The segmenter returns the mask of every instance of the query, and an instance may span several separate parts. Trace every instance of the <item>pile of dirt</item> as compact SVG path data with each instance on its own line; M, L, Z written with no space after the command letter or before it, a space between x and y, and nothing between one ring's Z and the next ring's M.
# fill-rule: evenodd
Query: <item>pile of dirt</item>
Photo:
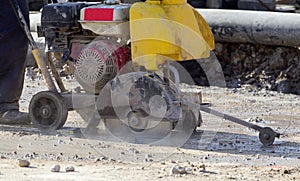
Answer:
M284 93L289 93L300 94L300 50L296 48L264 46L262 45L242 44L223 44L217 43L216 46L215 53L222 65L228 88L238 86L242 84L250 84L260 88L264 88L269 90L273 90Z
M217 43L216 48L214 52L222 67L226 82L226 86L230 88L239 88L244 86L242 85L250 85L258 91L262 89L267 90L271 90L286 93L300 94L300 50L296 48L266 46L262 45L242 44ZM190 72L192 77L197 85L205 86L209 85L204 72L199 64L195 61L188 61L181 64Z

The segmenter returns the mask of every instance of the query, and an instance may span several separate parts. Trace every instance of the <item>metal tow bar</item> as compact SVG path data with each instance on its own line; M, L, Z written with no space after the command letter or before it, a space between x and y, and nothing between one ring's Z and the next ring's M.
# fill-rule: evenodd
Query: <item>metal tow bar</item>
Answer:
M214 110L210 108L206 105L206 106L200 104L196 104L188 101L184 101L184 104L186 104L193 107L198 109L199 110L213 115L230 121L247 127L253 129L257 131L259 131L259 139L263 145L264 145L268 146L273 144L275 139L280 137L280 133L275 132L272 128L268 127L263 127L247 122L243 120L221 112Z

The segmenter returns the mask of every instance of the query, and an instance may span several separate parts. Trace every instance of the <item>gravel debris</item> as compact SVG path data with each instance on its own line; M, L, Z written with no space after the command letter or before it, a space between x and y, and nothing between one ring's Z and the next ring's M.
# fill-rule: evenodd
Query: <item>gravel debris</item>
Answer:
M170 174L187 174L188 173L185 167L177 165L176 165L172 166L172 167L170 171Z
M56 164L52 166L50 170L52 172L60 172L60 167L61 169L60 165Z
M66 165L65 171L68 172L74 172L75 170L76 169L72 166L68 165L67 167Z
M226 86L230 88L241 88L245 92L252 92L255 94L259 93L269 95L264 90L270 91L269 90L286 93L300 94L300 50L296 48L286 47L278 47L261 45L245 44L223 43L216 43L216 48L214 52L220 63L222 68L226 83ZM181 64L186 68L197 85L205 86L209 85L206 75L197 61L188 61Z
M29 167L30 166L30 162L27 160L19 159L18 161L18 165L21 167Z

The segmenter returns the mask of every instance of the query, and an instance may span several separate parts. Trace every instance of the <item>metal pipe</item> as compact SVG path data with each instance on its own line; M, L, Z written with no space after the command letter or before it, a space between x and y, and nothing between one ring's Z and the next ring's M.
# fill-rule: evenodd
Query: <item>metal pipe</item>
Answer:
M240 119L229 115L215 110L210 108L206 105L197 104L186 100L183 100L183 104L191 107L192 108L199 109L199 111L202 111L215 116L225 119L230 121L253 129L259 131L262 129L264 129L260 126L256 125L252 123L250 123Z
M227 114L222 113L218 111L211 109L206 106L201 106L200 104L200 110L207 113L230 121L253 129L259 131L263 128L259 126L245 121L240 119Z
M201 14L211 27L212 31L217 42L244 43L249 43L258 44L279 46L300 47L300 14L294 13L269 12L261 11L233 10L207 9L196 9Z
M45 53L47 54L47 58L49 65L51 71L54 78L55 79L58 86L61 91L61 92L65 92L67 91L61 78L60 77L60 76L54 64L50 58L49 52Z

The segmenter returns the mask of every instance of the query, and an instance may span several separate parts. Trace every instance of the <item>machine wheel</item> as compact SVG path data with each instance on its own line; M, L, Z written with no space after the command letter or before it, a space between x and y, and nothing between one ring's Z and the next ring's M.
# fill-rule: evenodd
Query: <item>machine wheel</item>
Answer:
M40 92L33 96L33 97L30 102L29 109L29 114L30 118L34 125L40 129L49 131L59 129L65 124L67 118L68 112L68 110L60 95L53 92L47 91L43 91L45 92Z
M273 144L276 136L276 133L269 127L264 127L266 128L262 128L259 133L259 138L262 144L266 146L269 146Z

